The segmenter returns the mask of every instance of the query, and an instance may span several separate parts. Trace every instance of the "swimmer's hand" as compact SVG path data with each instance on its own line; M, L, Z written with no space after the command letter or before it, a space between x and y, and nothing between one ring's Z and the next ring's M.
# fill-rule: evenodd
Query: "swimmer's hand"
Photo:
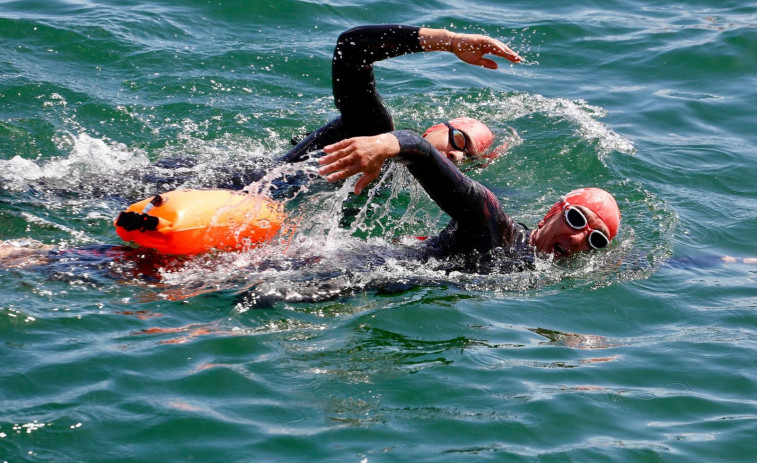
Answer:
M322 148L326 155L317 160L322 167L317 171L330 182L339 181L361 173L363 174L354 185L354 194L360 194L362 190L378 177L383 164L386 160L399 154L400 150L399 142L395 136L390 133L375 136L350 138Z
M498 69L498 64L494 61L483 56L489 54L501 57L515 63L521 62L522 58L515 52L499 40L480 34L471 34L455 33L440 29L421 28L419 32L419 40L424 51L447 51L453 53L461 60L466 63L484 67L488 69Z

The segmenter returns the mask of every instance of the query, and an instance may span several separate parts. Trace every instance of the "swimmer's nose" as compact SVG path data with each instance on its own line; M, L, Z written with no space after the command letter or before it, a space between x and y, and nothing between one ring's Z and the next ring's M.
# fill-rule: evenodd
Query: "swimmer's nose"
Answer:
M579 230L572 234L570 237L571 246L573 250L580 250L587 241L589 232L588 227L583 230Z
M449 151L447 154L448 159L456 163L462 162L465 158L465 154L461 151L457 151L453 150L454 151Z

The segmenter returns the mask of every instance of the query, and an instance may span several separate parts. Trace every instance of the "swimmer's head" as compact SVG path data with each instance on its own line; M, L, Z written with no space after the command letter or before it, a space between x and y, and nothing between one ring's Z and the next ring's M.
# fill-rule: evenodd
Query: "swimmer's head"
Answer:
M465 117L460 117L432 126L424 132L423 137L438 150L454 162L459 162L469 157L481 157L494 142L494 135L486 125L476 119Z
M538 229L531 234L530 242L539 252L554 254L557 258L566 257L578 251L587 251L606 247L617 234L621 217L620 211L614 198L610 193L599 188L581 188L568 193L555 203L538 225Z

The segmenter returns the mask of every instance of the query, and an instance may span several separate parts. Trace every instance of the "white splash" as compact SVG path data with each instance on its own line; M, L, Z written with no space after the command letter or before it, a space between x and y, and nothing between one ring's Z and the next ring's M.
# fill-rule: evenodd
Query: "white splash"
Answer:
M127 171L145 166L150 163L148 157L140 151L132 151L122 144L116 143L109 143L102 139L94 138L84 132L71 137L74 145L67 156L38 161L15 156L8 160L0 160L0 179L5 188L13 190L22 190L28 187L30 183L51 182L60 186L77 186L83 183L98 182L107 178L116 178Z

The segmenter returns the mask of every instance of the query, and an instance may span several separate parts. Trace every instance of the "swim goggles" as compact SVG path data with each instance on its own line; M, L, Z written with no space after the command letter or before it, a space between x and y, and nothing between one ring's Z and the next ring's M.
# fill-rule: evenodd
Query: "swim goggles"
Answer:
M469 145L469 141L467 136L465 133L454 127L447 121L442 123L448 128L449 140L449 144L454 148L463 152L467 157L473 156L469 151L468 147Z
M593 229L588 226L588 220L581 210L576 207L571 205L566 200L564 210L564 218L569 226L577 230L582 230L586 227L590 232L588 239L589 245L595 250L604 248L609 245L609 239L602 231Z

